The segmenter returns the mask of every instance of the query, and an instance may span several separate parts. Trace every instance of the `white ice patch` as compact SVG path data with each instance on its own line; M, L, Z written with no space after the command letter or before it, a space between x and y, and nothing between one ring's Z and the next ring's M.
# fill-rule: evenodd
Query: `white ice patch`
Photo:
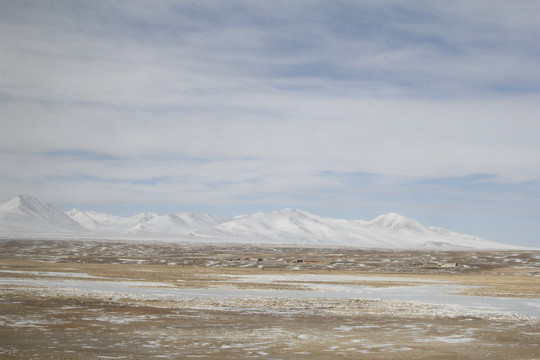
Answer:
M134 316L121 316L107 315L103 315L95 318L83 318L83 320L91 320L111 323L114 324L127 324L139 321L144 321L152 319L157 319L157 316L144 315Z
M80 278L83 279L106 279L103 277L95 276L84 273L62 272L56 272L34 271L8 270L0 270L1 273L16 274L31 275L35 276L54 277Z
M434 340L443 342L448 343L459 343L470 342L475 341L475 338L467 337L463 335L452 335L448 336L443 336L435 337Z

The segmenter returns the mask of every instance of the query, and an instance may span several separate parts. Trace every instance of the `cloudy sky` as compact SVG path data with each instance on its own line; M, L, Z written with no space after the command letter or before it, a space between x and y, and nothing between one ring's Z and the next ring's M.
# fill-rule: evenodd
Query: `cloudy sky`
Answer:
M331 217L367 220L385 212L398 212L425 223L509 243L540 246L540 26L540 4L536 1L364 1L282 0L178 1L56 1L0 1L0 202L19 194L32 194L65 210L74 207L127 215L143 211L192 211L234 215L292 207Z

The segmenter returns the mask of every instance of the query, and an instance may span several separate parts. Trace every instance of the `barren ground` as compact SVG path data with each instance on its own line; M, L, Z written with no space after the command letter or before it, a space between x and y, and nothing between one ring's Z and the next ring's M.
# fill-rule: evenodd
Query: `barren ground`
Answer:
M404 251L254 246L243 245L217 246L152 242L57 240L12 240L0 240L0 359L187 359L191 358L228 359L256 358L269 359L540 359L540 273L540 252L480 252ZM418 292L440 284L463 296L448 295L449 299L471 299L471 306L431 301L430 294L414 297ZM489 299L528 304L536 313L529 314L492 308ZM443 268L437 264L459 263L459 267Z

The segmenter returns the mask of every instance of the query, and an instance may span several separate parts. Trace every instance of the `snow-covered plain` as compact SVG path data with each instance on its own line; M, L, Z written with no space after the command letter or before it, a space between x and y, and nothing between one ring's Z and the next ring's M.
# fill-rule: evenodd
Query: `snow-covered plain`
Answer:
M64 213L53 206L29 195L20 195L7 202L0 205L0 237L64 237L144 239L162 239L193 242L300 245L348 246L366 248L425 249L518 249L514 246L490 241L479 237L457 233L444 229L424 225L417 221L395 213L384 214L370 221L337 219L319 216L302 210L288 209L278 210L268 213L258 213L230 218L190 212L179 212L160 216L150 212L138 214L126 218L98 212L73 209Z

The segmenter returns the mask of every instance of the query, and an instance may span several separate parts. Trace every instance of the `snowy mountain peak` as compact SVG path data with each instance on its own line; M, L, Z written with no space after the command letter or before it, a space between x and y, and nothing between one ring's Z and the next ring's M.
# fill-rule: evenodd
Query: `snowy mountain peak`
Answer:
M17 208L27 212L38 211L41 209L47 209L51 206L36 198L29 195L19 195L0 205L0 209L15 209Z
M65 212L68 216L72 217L76 216L81 213L83 212L75 208L73 208Z
M123 233L132 227L149 221L159 216L153 212L140 213L127 218L105 213L94 211L82 211L75 209L71 209L65 213L87 229L95 232L112 234L117 233Z
M49 204L29 195L18 195L9 201L0 205L0 230L9 231L44 232L86 232L85 228L61 211Z
M12 210L17 210L24 213L36 215L42 217L47 217L48 214L58 212L58 210L51 205L29 195L18 195L9 201L1 205L0 209L5 210L11 209Z
M177 212L168 215L158 216L152 218L146 221L142 221L127 230L127 233L132 234L137 234L142 235L146 234L157 235L179 235L191 233L192 231L204 228L210 228L232 219L208 214L202 214L190 212Z
M271 214L275 216L292 218L299 217L306 217L311 218L316 216L307 212L302 210L289 208L284 208L286 209L276 210L271 213ZM261 213L259 213L259 214L267 216L267 214Z
M131 216L130 219L132 219L135 221L140 222L140 223L149 221L159 216L157 213L153 212L144 212Z
M397 213L387 213L379 216L367 223L367 226L371 228L384 230L395 231L400 231L404 230L416 232L426 232L427 227L422 224L416 220L409 218Z

